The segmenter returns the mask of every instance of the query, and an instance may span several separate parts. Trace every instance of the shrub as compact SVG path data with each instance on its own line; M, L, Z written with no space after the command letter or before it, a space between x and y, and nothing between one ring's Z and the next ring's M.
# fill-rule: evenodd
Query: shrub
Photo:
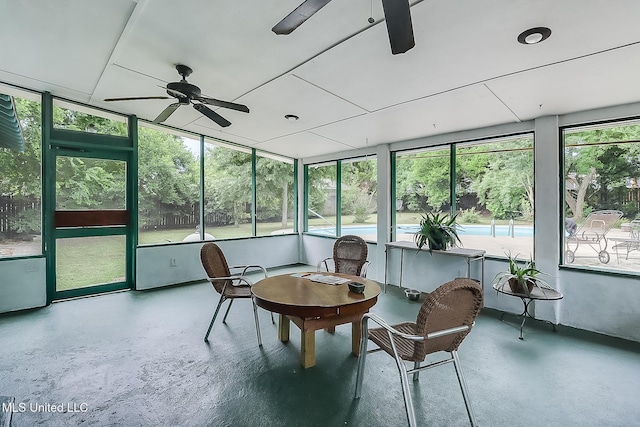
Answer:
M475 207L466 210L462 210L459 215L459 221L463 223L471 224L475 224L480 223L480 215L477 211L476 212Z

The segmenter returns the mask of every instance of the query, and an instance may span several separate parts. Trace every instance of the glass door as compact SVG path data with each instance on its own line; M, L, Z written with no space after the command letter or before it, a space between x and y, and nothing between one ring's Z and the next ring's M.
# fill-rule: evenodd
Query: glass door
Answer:
M53 300L129 288L132 281L128 263L131 233L129 233L131 216L127 208L127 186L128 154L119 152L96 152L59 148L54 155L55 173L55 209L53 213L53 228L55 243L50 250L53 257L52 267L55 286Z

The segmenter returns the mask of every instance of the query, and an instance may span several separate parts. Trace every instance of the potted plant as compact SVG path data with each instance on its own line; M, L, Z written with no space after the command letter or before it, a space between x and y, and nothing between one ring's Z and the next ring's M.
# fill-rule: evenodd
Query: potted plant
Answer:
M544 274L537 268L533 259L526 262L518 261L516 256L508 254L509 270L497 274L493 280L494 286L497 290L502 290L505 286L509 286L512 292L519 294L530 295L534 287L546 289L552 289L550 285L543 279L538 276Z
M419 226L419 230L414 235L414 240L419 249L428 244L429 252L433 250L445 250L450 246L456 246L458 241L461 243L457 233L456 215L449 217L445 214L431 212L422 215Z

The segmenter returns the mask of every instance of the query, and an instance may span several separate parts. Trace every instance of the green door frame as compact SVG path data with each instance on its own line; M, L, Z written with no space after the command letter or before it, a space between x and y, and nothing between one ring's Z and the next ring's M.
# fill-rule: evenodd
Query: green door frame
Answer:
M133 116L128 118L128 137L97 134L53 128L53 97L46 92L43 96L42 115L43 161L44 190L43 195L43 221L45 246L47 289L47 305L55 300L125 289L134 289L135 251L137 244L137 204L138 200L137 189L137 119ZM126 161L126 197L127 225L123 227L99 227L56 229L54 223L54 216L56 204L56 160L57 156L71 156ZM56 292L56 242L57 238L104 236L110 235L126 235L126 266L125 281Z

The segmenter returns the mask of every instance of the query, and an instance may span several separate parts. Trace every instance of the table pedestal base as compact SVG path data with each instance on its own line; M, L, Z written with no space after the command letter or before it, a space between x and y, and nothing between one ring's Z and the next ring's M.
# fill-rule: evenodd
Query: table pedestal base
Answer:
M519 296L519 297L523 303L524 308L522 313L520 314L509 313L505 312L501 315L500 320L509 325L518 328L518 327L509 323L503 320L506 315L516 316L514 317L522 318L519 328L520 332L519 340L524 340L523 335L523 329L527 318L547 323L551 325L554 332L557 332L556 325L548 320L537 319L529 313L529 305L534 300L525 297Z
M278 336L281 342L289 342L290 324L290 320L301 329L301 362L304 368L315 367L315 330L324 329L331 333L335 331L335 326L341 324L352 323L352 353L358 357L360 351L361 329L362 313L347 315L338 315L325 318L309 318L307 319L289 315L280 314L278 326Z

